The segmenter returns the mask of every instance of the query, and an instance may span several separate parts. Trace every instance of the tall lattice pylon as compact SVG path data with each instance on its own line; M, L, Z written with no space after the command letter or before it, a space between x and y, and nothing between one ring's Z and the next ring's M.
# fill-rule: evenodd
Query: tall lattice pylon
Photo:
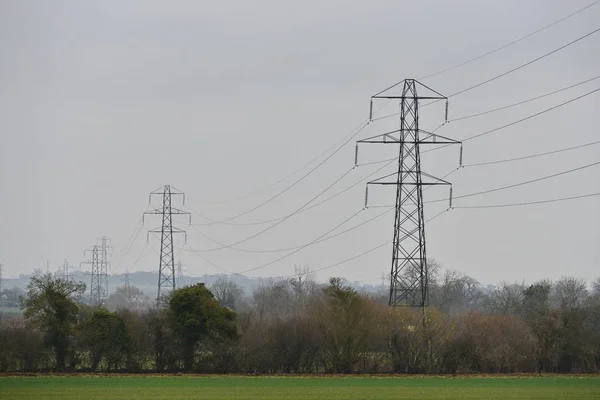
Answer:
M420 307L424 309L428 304L428 279L423 202L423 186L436 185L450 185L450 183L421 171L421 153L420 146L424 144L457 144L461 142L419 129L419 104L421 100L446 100L446 120L447 122L448 105L446 97L413 79L407 79L371 97L371 121L374 99L398 100L400 104L400 129L357 141L356 163L358 164L358 143L376 143L398 145L399 151L397 171L367 183L365 206L368 207L368 185L394 185L396 189L394 232L389 294L389 306L401 306ZM402 85L401 95L391 94L392 89ZM427 93L422 95L417 95L417 88ZM450 205L452 190L450 186Z
M90 249L85 250L84 255L90 258L80 264L88 264L91 268L90 276L91 274L91 281L89 298L89 302L91 305L99 307L105 304L107 293L104 289L102 283L103 281L100 275L101 269L101 260L100 256L101 252L101 246L97 245L93 245Z
M148 233L160 233L161 241L160 249L159 268L158 286L156 302L158 308L167 292L176 288L175 259L173 237L174 234L182 233L186 236L186 231L173 226L173 215L190 215L190 224L191 222L191 217L190 213L179 209L172 206L172 196L182 196L182 205L185 201L185 197L184 193L177 190L170 185L166 185L161 189L150 193L149 203L151 204L152 200L152 196L158 195L162 197L162 207L146 212L143 214L162 215L162 223L161 227L149 231Z
M100 260L99 261L99 270L98 275L100 288L101 298L101 303L104 305L108 297L108 273L110 269L111 263L112 247L109 243L111 242L106 236L102 236L98 241L100 246L99 253Z

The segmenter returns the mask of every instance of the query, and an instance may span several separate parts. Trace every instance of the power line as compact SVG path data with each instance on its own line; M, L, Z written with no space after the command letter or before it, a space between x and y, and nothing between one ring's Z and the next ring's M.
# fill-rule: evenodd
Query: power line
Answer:
M463 165L462 168L482 166L503 163L518 161L528 159L549 155L555 154L582 148L588 147L593 145L600 144L600 140L580 145L546 152L529 155L520 157L498 160Z
M119 269L122 263L125 258L129 253L133 247L134 244L142 230L143 226L143 218L140 218L136 227L126 243L126 245L117 252L119 256L119 260L115 268L115 271ZM126 253L122 254L124 250Z
M562 198L547 200L529 202L508 204L507 204L476 206L464 206L454 207L451 209L464 209L487 208L507 207L522 206L537 204L565 201L590 197L600 196L600 192L585 195ZM350 258L318 269L313 270L310 272L317 272L335 267L349 262L373 252L390 244L391 240L386 242ZM450 211L450 209L446 209L425 222L430 222L446 212ZM283 276L288 278L293 276Z
M274 218L267 220L244 223L238 223L232 222L222 223L226 225L241 226L260 225L269 223L279 221L285 218L305 212L321 205L341 195L351 189L362 183L369 178L385 168L389 165L394 161L396 161L395 157L394 159L388 160L383 161L388 163L383 166L372 172L355 183L331 196L307 207L302 208L301 210L290 213L283 216ZM219 222L211 222L213 223L193 224L191 226L209 226L219 224ZM196 212L193 213L197 214Z
M585 169L593 167L600 164L600 161L598 161L593 163L571 169L557 173L514 184L509 185L487 190L454 197L454 199L459 199L471 197L490 193L504 190L525 185L553 178L571 173ZM439 202L441 201L445 201L448 199L439 199L437 200L429 201L429 203Z
M242 274L266 267L284 259L313 244L339 236L367 223L383 215L391 210L394 206L385 206L391 208L369 220L347 230L322 240L327 235L358 215L359 211L319 237L303 246L297 247L294 251L268 263L240 272ZM594 166L600 164L600 161L595 163L590 164L554 174L519 183L479 192L469 194L455 197L457 199L471 197L520 186L563 175ZM575 196L564 198L521 203L477 206L464 206L452 207L457 209L476 208L485 208L508 207L556 202L596 196L600 195L600 193L593 193L587 195ZM390 240L372 249L346 260L314 271L315 272L333 267L353 260L378 249L390 243ZM208 263L228 273L228 271L200 256ZM449 210L445 210L425 222L429 222ZM442 201L447 201L447 199L440 199L427 202L432 203ZM190 247L190 251L196 251ZM457 170L449 172L452 173Z
M231 272L224 268L214 263L207 259L202 255L200 251L197 251L190 246L188 246L190 245L186 243L183 245L188 247L188 251L194 252L197 255L204 261L210 265L220 270L229 274L231 274ZM185 250L182 246L181 250Z
M202 202L204 204L222 204L234 202L241 200L246 199L253 196L258 193L271 188L275 186L301 171L319 159L337 146L341 143L346 139L347 135L340 140L336 142L316 157L293 172L287 175L276 182L267 186L257 190L247 195L242 196L229 200L224 201ZM353 129L350 134L354 134L354 131L358 130L357 133L363 130L366 125L368 125L369 121L365 119L364 121L359 124L357 128Z
M600 27L560 47L542 55L526 63L520 65L508 71L493 77L477 84L471 86L467 88L454 93L448 96L448 98L457 96L471 90L496 80L518 70L523 68L547 57L582 40L600 31Z
M375 247L368 250L357 255L339 262L332 264L328 265L324 267L313 270L310 272L317 272L332 268L341 265L359 258L364 256L392 243L393 242L389 240ZM424 222L428 223L431 222L449 210L450 209L446 209ZM284 276L284 278L289 278L294 276Z
M600 31L600 28L597 29L582 36L564 45L530 61L526 63L520 65L508 71L498 75L492 77L484 81L466 88L447 96L447 98L451 98L489 83L534 63L555 53L580 41ZM390 117L395 116L400 114L398 113L393 113L376 119L379 120ZM434 100L428 103L421 106L422 108L436 103L441 100Z
M593 3L574 12L539 29L504 45L481 55L464 62L457 64L453 66L429 75L419 79L422 80L427 79L455 69L463 66L495 53L517 43L518 43L541 32L570 18L586 10L599 3L600 3L600 0Z
M227 246L213 239L202 232L192 225L192 228L204 237L222 247L219 248L207 249L198 250L200 249L193 249L189 250L198 254L204 252L208 252L228 248L242 252L265 253L278 252L297 249L307 245L296 246L291 248L266 251L242 249L231 246ZM391 160L388 164L380 168L354 184L338 193L312 206L288 215L290 217L301 212L306 211L310 208L313 208L339 195L364 181L391 163ZM382 215L382 214L355 227L333 236L310 244L313 244L336 237L344 233L346 233L375 219ZM269 228L255 235L263 233L272 227ZM204 260L209 263L211 261Z
M149 254L149 252L153 250L148 243L146 243L140 252L138 256L135 260L131 265L132 269L135 266L144 258ZM155 250L154 250L155 252L157 251ZM148 250L147 252L145 251Z
M436 76L463 66L483 58L511 46L547 29L590 8L600 2L599 0L543 27L535 31L497 48L478 56L453 66L418 79L423 80ZM299 172L323 156L341 143L343 143L340 148L344 146L350 140L366 127L370 121L365 121L360 124L357 132L352 135L346 142L346 138L337 142L322 153L298 169L272 184L267 186L266 189L273 187ZM226 201L204 202L204 204L217 204L228 203L248 198L265 189L261 189L250 194ZM258 208L263 206L285 192L314 171L312 169L307 175L302 177L296 182L265 202L256 207ZM226 221L239 217L255 210L255 208L225 220ZM325 160L326 161L340 149L338 149ZM385 106L384 104L376 112ZM316 168L323 164L318 164Z
M494 109L453 119L452 119L447 122L455 122L472 118L492 113L510 108L550 96L567 90L584 84L600 78L600 75L599 75L592 78L557 90L538 96L525 100L515 103Z
M579 171L585 169L593 167L600 164L600 160L596 162L553 174L544 176L526 181L521 182L496 188L486 190L453 197L454 200L459 199L477 196L504 190L525 185L542 181L560 176ZM433 200L425 201L426 204L433 203L444 202L450 200L447 198L442 198ZM391 207L391 205L382 205L378 206L369 206L369 208L384 208Z
M586 93L554 106L520 119L493 129L477 134L473 135L462 140L463 143L471 140L477 138L493 133L511 126L513 126L551 111L586 97L599 91L600 91L600 88L599 88ZM439 147L423 151L422 153L427 153L432 151L436 151L451 146L449 145L444 145Z
M347 233L358 228L379 218L394 209L394 206L386 206L387 210L369 219L346 230L322 239L318 239L310 243L303 245L280 249L268 250L261 250L243 249L232 247L232 249L243 252L258 253L272 253L293 250L306 247L309 245L316 244L324 241L329 240ZM224 246L223 244L209 237L200 231L197 230L202 236L215 243L220 246ZM189 246L189 251L195 252L197 254L208 251L204 250L194 249ZM377 170L353 185L351 186L355 186L379 171ZM458 170L460 168L456 168L443 176L441 179L444 179ZM422 191L426 191L432 187L430 186ZM372 208L380 208L380 206L369 207ZM206 262L210 263L211 262L205 259ZM221 268L217 266L213 264L214 267ZM396 159L391 160L396 162Z
M525 202L516 203L494 204L483 205L467 206L461 206L453 207L453 209L476 209L497 208L512 207L534 205L550 203L566 201L587 198L591 197L600 196L600 192L596 192L598 193L594 193L583 195L575 196L559 198L544 200Z
M348 143L364 129L370 122L370 121L365 124L357 131L345 140L342 145L335 150L328 156L296 181L265 201L254 207L244 212L235 215L226 219L219 221L214 220L207 217L203 217L213 222L221 223L230 221L238 218L248 214L260 208L274 200L288 191L301 182L315 171L336 154Z
M282 260L289 257L305 248L310 246L314 244L319 240L326 236L355 217L365 209L361 209L340 223L312 241L302 246L300 246L294 250L276 259L264 264L242 271L235 273L238 274L242 274L264 268ZM203 260L209 263L215 267L227 271L219 266L207 260L201 256ZM195 252L200 256L200 254L192 249Z
M257 270L269 266L290 256L313 244L318 240L324 237L346 223L355 217L365 209L361 209L343 221L314 240L307 244L285 255L267 263L259 266L255 267L239 272L241 274Z
M262 230L252 235L226 246L223 246L211 249L204 250L204 252L209 252L221 250L227 248L232 248L232 247L245 242L254 238L272 229L285 221L295 215L304 208L332 187L342 179L354 169L352 168L343 174L331 184L323 190L310 200L303 205L294 212Z
M566 105L600 91L600 87L596 89L562 103L526 117L502 126L468 137L461 141L464 142L480 137L517 124L533 118Z
M369 223L375 220L388 213L394 209L393 207L389 207L388 209L381 213L380 213L373 217L349 228L336 234L320 239L316 241L312 242L312 244L320 243L337 237L352 231ZM247 249L233 248L233 249L241 252L254 253L274 253L294 250L302 248L308 244L301 245L285 248L266 250ZM214 240L202 234L203 236L219 245L224 245ZM190 251L198 253L202 253L202 250L195 250L190 247Z

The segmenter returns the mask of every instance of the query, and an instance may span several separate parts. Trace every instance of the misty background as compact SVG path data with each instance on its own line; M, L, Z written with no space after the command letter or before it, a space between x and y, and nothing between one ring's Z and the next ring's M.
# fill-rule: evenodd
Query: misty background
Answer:
M0 1L0 208L0 261L8 278L46 268L47 259L53 272L65 259L78 268L86 250L105 234L114 247L111 273L158 271L158 238L145 232L161 225L158 217L141 218L143 212L160 204L148 205L148 193L168 183L186 194L185 204L173 204L192 213L192 227L184 216L176 224L189 233L176 238L176 255L188 276L242 272L283 257L291 251L261 252L305 245L364 208L364 183L235 247L256 252L234 250L202 251L219 246L205 237L226 244L235 243L270 226L211 224L201 216L221 221L258 206L300 178L326 156L277 185L272 186L344 138L368 118L370 96L404 78L421 78L478 56L532 32L590 3L586 1L463 1L279 2L127 1L83 2ZM574 276L590 280L597 277L600 260L598 219L600 206L597 196L584 199L522 207L450 210L426 225L428 256L447 268L459 270L485 284ZM506 76L450 100L450 120L524 100L594 77L600 70L600 33ZM597 139L596 116L600 95L595 94L548 113L464 144L464 164L524 156L587 143ZM600 6L595 6L544 31L482 59L422 81L446 96L516 67L598 28ZM449 176L455 197L533 179L598 161L598 147L591 147L522 161L461 169ZM354 139L314 172L270 203L230 222L255 223L291 214L345 173L351 171L315 202L348 188L385 164L354 167ZM268 266L247 273L249 277L293 275L295 264L318 269L339 263L393 239L393 211L346 234L306 248ZM454 201L454 207L527 202L600 192L598 166L526 186ZM510 123L599 87L598 80L567 91L500 112L444 125L437 133L458 140ZM368 284L380 284L381 275L390 271L391 244L363 256L316 273L319 281L333 275ZM422 155L423 170L440 177L458 167L457 146ZM377 161L397 156L397 148L373 145L360 151L361 163ZM443 105L422 109L420 127L431 131L444 122ZM368 124L355 140L385 132L399 125L395 117ZM394 189L387 187L369 193L369 205L394 205ZM370 206L338 230L346 229L386 210ZM449 208L446 201L425 205L426 218ZM447 198L447 188L427 190L425 200ZM389 103L376 116L398 112L397 104ZM394 162L374 176L384 176L397 168ZM218 203L254 193L241 201Z

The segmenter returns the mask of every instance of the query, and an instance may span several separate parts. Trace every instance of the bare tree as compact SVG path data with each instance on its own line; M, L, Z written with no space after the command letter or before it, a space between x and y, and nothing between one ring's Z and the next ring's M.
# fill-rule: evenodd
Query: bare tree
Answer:
M138 288L130 285L131 286L118 286L115 290L108 298L107 303L107 309L111 311L124 310L129 310L139 312L149 309L153 306L153 301Z
M524 285L516 283L501 282L498 286L493 286L489 289L489 293L484 299L484 308L489 312L494 314L509 315L517 315L520 311L523 302L525 286Z
M449 314L456 314L473 309L482 298L482 294L479 282L473 278L454 270L447 270L439 280L437 287L437 296L434 296L435 300L434 304L441 310Z
M230 308L235 310L238 302L242 297L244 292L242 287L238 284L234 282L226 276L221 276L210 286L210 290L219 302L221 306Z
M312 295L316 293L318 289L318 285L315 280L314 275L311 271L309 266L299 267L301 266L294 266L295 276L289 280L289 283L296 299L297 305L301 307L306 306L308 300Z
M557 305L564 310L573 310L582 308L587 300L588 294L587 286L585 280L572 277L565 277L556 282L554 286L554 295Z

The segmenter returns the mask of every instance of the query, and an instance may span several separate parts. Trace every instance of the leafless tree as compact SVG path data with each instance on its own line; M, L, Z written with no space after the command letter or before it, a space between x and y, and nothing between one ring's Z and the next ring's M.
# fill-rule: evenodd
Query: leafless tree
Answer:
M573 310L582 308L586 302L589 294L588 293L587 286L585 280L579 279L572 277L566 277L561 279L554 284L554 295L557 305L564 310Z
M153 301L138 288L130 285L131 286L118 286L115 290L107 299L107 309L111 311L124 310L139 312L149 309L153 306Z
M524 285L516 283L501 282L499 285L490 287L487 295L484 300L484 309L493 314L510 315L515 315L519 313L523 302L525 286Z
M243 288L238 284L234 282L226 276L219 276L215 281L209 288L215 297L219 302L221 306L228 307L235 310L238 302L242 297L244 293Z

